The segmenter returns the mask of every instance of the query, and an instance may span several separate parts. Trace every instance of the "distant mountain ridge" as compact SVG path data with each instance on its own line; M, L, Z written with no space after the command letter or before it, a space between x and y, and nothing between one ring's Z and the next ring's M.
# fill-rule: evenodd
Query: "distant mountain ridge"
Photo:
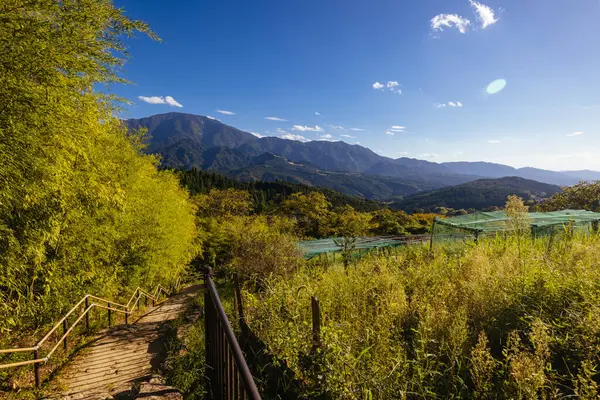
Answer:
M345 193L373 199L391 199L410 195L420 192L473 181L484 178L515 176L551 184L572 185L583 179L600 179L600 172L584 171L578 176L577 171L559 172L530 168L516 169L505 165L482 162L465 162L439 163L407 158L394 159L381 156L367 148L342 142L314 141L302 142L274 137L257 137L208 117L179 113L169 113L124 121L130 129L147 128L149 136L147 152L161 154L163 166L189 169L194 167L219 172L234 178L244 180L273 180L277 179L332 188Z

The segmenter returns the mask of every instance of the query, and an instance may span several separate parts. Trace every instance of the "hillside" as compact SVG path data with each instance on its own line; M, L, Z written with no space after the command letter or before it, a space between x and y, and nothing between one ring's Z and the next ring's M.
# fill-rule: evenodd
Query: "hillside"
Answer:
M443 207L457 209L484 209L495 206L500 207L504 206L507 196L515 194L526 200L537 200L549 197L562 191L561 187L518 177L505 177L496 179L483 179L467 183L409 196L402 201L394 204L393 207L409 211L417 209L431 210L437 207Z
M377 210L383 208L384 204L376 201L368 200L359 197L347 195L334 190L284 181L278 181L270 182L262 181L242 182L217 173L193 169L180 171L181 184L186 187L192 195L207 193L212 189L233 189L244 190L250 193L255 211L260 212L280 206L282 202L295 193L304 193L319 192L324 194L328 202L335 207L349 205L358 211L365 212Z

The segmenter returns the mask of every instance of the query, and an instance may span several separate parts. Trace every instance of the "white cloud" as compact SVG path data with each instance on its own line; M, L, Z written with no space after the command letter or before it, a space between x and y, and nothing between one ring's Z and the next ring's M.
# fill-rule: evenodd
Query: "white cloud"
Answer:
M497 144L502 143L498 140L488 140L488 143L493 144Z
M388 81L387 84L387 88L391 91L395 93L400 94L402 93L402 91L399 87L399 83L396 81Z
M437 31L442 31L446 28L456 27L460 33L465 34L467 31L471 22L467 18L454 14L440 14L431 19L431 26L432 30Z
M457 101L455 102L451 101L447 103L436 103L433 105L437 108L456 107L461 108L459 107L463 107L463 105L461 102Z
M396 81L389 81L384 85L383 83L377 82L376 82L372 85L373 89L378 90L382 90L382 91L386 88L393 93L402 94L402 90L400 88L400 84Z
M397 133L404 133L406 128L403 126L397 125L393 125L384 132L386 133L384 134L393 136Z
M138 99L150 104L165 104L164 98L160 96L152 96L148 97L144 96L138 96Z
M298 125L294 125L292 129L292 130L297 131L306 132L304 131L323 132L323 129L317 125L315 125L315 127L306 126Z
M438 154L434 153L423 153L418 156L421 158L437 158L438 156Z
M477 18L480 23L481 21L481 28L484 29L489 26L494 24L499 20L495 16L494 11L488 6L473 0L469 0L471 5L474 9L477 14Z
M318 139L316 140L325 141L334 141L333 138L334 137L330 134L323 134L325 135L320 135Z
M359 128L351 128L348 130L353 131L358 131L356 132L362 131L360 132L365 131L365 129Z
M172 97L170 96L166 96L165 99L165 101L168 105L181 108L182 107L184 107Z
M349 135L345 134L341 134L340 137L351 138L356 138L356 136Z
M273 117L271 116L269 117L265 117L266 120L277 121L283 122L287 122L288 120L281 118L277 117Z
M315 115L320 116L321 114L319 112L315 112Z
M284 139L297 141L304 142L308 142L309 140L303 136L289 133L285 133L285 134L280 135L280 138Z
M217 118L211 116L207 116L207 118L212 120L219 121Z
M258 138L263 138L264 136L256 132L250 132L250 133Z
M150 104L168 104L169 106L178 107L183 107L181 104L176 101L173 97L169 96L164 97L160 96L152 96L148 97L144 96L138 96L138 99Z
M217 109L216 112L226 115L237 115L234 112L230 111Z
M574 132L570 134L565 135L568 137L570 137L582 135L585 133L581 131L576 131L578 132Z
M330 125L330 126L332 129L345 131L345 128L343 126L339 125Z

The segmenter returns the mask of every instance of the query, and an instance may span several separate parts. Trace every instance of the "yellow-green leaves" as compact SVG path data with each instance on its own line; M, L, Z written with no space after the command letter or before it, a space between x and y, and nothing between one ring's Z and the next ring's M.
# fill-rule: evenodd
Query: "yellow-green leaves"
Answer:
M0 4L0 168L0 302L5 305L0 311L0 329L44 324L69 307L86 292L115 297L139 284L147 287L158 282L174 281L193 255L195 235L194 207L172 173L156 171L156 158L141 155L140 135L129 135L118 117L114 97L97 91L98 84L125 81L117 74L127 55L121 38L139 32L154 36L145 23L129 19L108 0L3 0Z

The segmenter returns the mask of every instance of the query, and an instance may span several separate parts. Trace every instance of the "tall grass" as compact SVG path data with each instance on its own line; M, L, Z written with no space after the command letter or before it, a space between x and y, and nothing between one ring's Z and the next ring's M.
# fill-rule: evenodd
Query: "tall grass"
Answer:
M432 255L426 246L407 246L394 255L365 257L345 271L342 265L309 267L291 277L269 279L262 293L245 292L246 312L251 329L266 343L269 351L296 373L305 395L312 398L371 398L384 399L407 398L561 398L565 396L597 399L599 378L596 367L600 357L600 237L577 236L521 241L519 250L515 238L482 239L479 244L450 244L435 247ZM314 347L312 341L310 296L317 296L321 305L322 335L320 346Z

